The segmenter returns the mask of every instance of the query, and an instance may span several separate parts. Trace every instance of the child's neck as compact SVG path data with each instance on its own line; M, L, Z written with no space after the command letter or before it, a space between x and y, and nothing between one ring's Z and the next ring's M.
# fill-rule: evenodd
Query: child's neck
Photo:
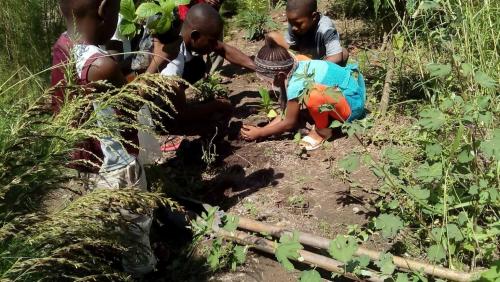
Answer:
M78 25L78 23L70 23L72 24L67 24L67 33L70 39L76 43L79 43L91 45L98 45L95 36L89 36L90 32L86 31L83 25Z

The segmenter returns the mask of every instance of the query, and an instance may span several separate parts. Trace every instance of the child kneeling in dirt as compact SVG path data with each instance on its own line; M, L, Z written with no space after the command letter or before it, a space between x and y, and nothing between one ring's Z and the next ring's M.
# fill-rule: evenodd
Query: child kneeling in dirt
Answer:
M317 12L317 0L287 0L286 13L289 25L284 38L275 31L268 35L276 40L279 45L293 50L314 60L326 60L340 65L345 66L348 60L349 56L347 49L341 47L339 34L332 20L328 17Z
M259 127L244 125L241 131L242 138L249 141L282 133L293 129L298 122L300 109L302 104L307 108L315 124L309 135L304 137L301 142L301 146L308 151L318 149L324 141L331 137L332 131L329 127L331 118L342 122L358 119L364 117L365 91L365 86L363 78L354 64L343 67L328 61L314 60L306 60L298 61L284 48L280 46L272 39L267 37L265 46L259 51L255 60L257 68L257 75L262 79L281 89L281 99L287 99L284 117L278 117L264 127Z
M118 64L98 45L105 45L115 32L120 6L120 0L60 0L60 7L67 25L67 31L63 33L53 47L53 56L52 85L57 87L52 98L53 113L58 114L63 105L69 97L65 97L64 88L68 84L65 77L65 68L69 66L75 66L76 80L81 86L88 86L89 92L93 87L93 83L99 81L106 81L119 88L127 83ZM106 189L133 188L144 191L148 189L144 169L137 159L138 149L137 130L124 130L123 138L136 146L124 146L112 136L102 136L98 140L89 139L80 143L73 153L74 168L78 171L79 175L86 179L91 189L102 188ZM137 243L127 252L122 261L125 270L136 275L142 275L153 270L156 262L149 243L149 232L152 221L151 216L135 214L123 209L119 211L125 219L131 222L123 232L130 240ZM119 117L112 108L103 108L93 102L91 109L103 120L113 120Z

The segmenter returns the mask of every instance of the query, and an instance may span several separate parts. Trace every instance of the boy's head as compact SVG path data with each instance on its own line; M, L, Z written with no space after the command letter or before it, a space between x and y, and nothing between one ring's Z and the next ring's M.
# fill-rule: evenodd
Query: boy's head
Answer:
M311 28L319 22L320 15L317 11L317 0L288 0L286 10L287 18L292 28L292 31L295 35L300 36L305 34L311 30Z
M274 86L284 86L286 79L294 67L295 61L291 54L283 47L278 45L270 38L266 36L266 43L259 51L255 58L256 70L258 77L266 81L273 83Z
M208 54L214 51L217 46L218 42L223 30L223 21L219 14L213 7L208 4L202 3L193 6L189 11L183 24L181 33L187 49L202 55Z
M81 36L88 44L102 45L111 39L116 30L118 20L118 16L120 8L120 0L60 0L60 5L61 11L66 21L68 30L76 36Z

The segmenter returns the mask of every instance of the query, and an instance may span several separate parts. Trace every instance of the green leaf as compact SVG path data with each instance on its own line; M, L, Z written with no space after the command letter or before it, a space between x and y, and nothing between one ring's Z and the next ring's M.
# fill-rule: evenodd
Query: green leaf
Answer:
M464 63L462 64L461 65L461 70L463 75L466 76L470 76L474 74L474 69L473 65L472 65L468 63Z
M182 5L186 5L190 4L191 1L189 0L175 0L174 2L176 6Z
M120 13L124 19L128 20L129 22L133 22L135 19L135 5L133 0L121 0L120 5Z
M177 5L174 0L161 0L160 3L160 5L163 10L163 14L171 14ZM186 5L188 4L183 4Z
M233 271L236 270L236 266L244 264L246 260L246 258L248 247L244 246L235 246L233 250L233 257L234 259L232 267Z
M336 87L328 87L324 92L325 94L333 99L334 103L337 103L344 97L341 91Z
M118 28L119 28L119 33L123 36L130 39L131 38L133 38L136 34L137 29L135 23L130 21L126 19L122 19Z
M438 180L442 178L442 162L433 163L430 167L428 163L425 163L418 168L414 175L418 180L420 180L425 183L430 183L436 180Z
M304 271L302 271L300 278L300 282L321 282L322 280L320 273L313 269L312 270Z
M346 263L351 260L358 248L357 242L355 238L351 236L338 235L335 239L331 241L329 247L328 251L331 257L340 261Z
M403 223L399 217L391 214L382 214L377 218L375 220L375 226L377 229L382 231L382 233L383 237L387 238L391 238L395 236L399 230L403 228Z
M428 64L426 67L432 77L438 77L442 78L448 76L451 72L451 65L449 64L444 65L442 64L430 63L432 64Z
M299 236L298 232L293 232L293 235L291 236L287 234L283 235L279 240L278 246L275 251L275 255L277 259L284 267L288 271L294 270L294 265L288 260L290 259L299 260L300 256L299 251L303 249L303 246L299 242Z
M318 109L319 113L328 112L334 111L335 109L335 107L331 104L327 104L329 103L320 105Z
M444 248L440 245L433 245L428 248L427 253L428 259L432 261L433 262L439 262L445 259L446 257L446 252Z
M488 88L495 88L497 84L496 84L495 80L482 71L477 71L474 76L474 78L477 83L483 87Z
M302 137L301 133L299 132L298 132L294 135L294 139L293 139L295 143L299 143L301 141Z
M156 21L155 30L156 34L163 34L167 33L170 29L172 25L172 14L170 13L166 14L163 14L157 22Z
M329 127L329 128L333 128L331 129L340 127L344 124L343 123L337 120L333 120Z
M395 282L409 282L409 278L407 273L398 273L396 278Z
M339 166L344 170L349 173L351 173L355 171L359 168L360 164L360 160L358 155L354 154L351 154L339 161Z
M393 263L393 257L392 255L388 253L385 253L380 256L379 260L375 262L375 265L379 267L381 272L386 275L391 275L394 271L396 267L395 266Z
M147 2L142 4L137 8L136 13L136 15L141 18L146 18L151 17L162 12L162 8L158 5L153 3Z
M238 226L239 221L239 217L237 215L229 214L228 214L224 217L223 222L224 224L223 229L224 229L229 232L232 232L236 230Z
M421 200L425 200L429 198L430 196L430 191L427 189L423 189L419 187L408 187L407 190L408 193L414 198Z
M420 125L424 128L427 129L436 130L440 128L446 121L446 115L439 110L434 108L430 109L426 109L420 112L420 117L421 117L418 123Z
M473 157L472 153L469 148L466 148L459 153L458 158L458 162L461 163L467 163L474 159L474 155Z
M392 165L397 166L401 165L404 161L404 157L402 153L401 153L399 149L393 147L387 148L389 149L384 150L383 154L384 156Z
M442 239L445 233L445 232L444 228L440 227L436 227L431 230L431 233L434 241L440 243Z
M498 282L500 279L500 260L496 260L496 261L492 263L491 267L486 271L484 271L481 275L481 279L479 280L480 282L493 281Z
M267 117L271 119L277 117L278 115L278 113L273 109L272 109L268 112Z
M493 135L492 139L481 142L480 148L483 153L489 158L495 158L496 160L500 160L500 129L495 129L493 133Z
M426 146L426 154L429 159L435 159L440 157L442 152L442 146L439 144L430 144Z
M468 221L468 216L467 212L463 211L458 214L458 221L460 226L464 226Z
M464 238L460 230L456 224L448 224L447 227L447 234L449 239L453 239L455 242L459 242L464 240Z

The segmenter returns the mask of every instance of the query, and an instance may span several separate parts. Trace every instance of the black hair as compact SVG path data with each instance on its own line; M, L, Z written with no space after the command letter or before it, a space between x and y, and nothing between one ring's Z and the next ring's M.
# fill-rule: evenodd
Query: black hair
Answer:
M317 11L317 0L288 0L287 2L286 11L289 12L294 12L299 11L305 15L310 15Z

